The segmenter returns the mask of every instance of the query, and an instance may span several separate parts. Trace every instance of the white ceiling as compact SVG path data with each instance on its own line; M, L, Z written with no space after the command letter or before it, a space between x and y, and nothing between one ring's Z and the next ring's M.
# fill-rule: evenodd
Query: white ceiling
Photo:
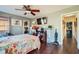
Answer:
M73 5L32 5L31 8L35 8L40 10L40 12L35 14L37 15L36 16L30 15L32 14L24 15L24 12L26 11L21 11L15 10L15 8L20 9L22 8L22 5L0 5L0 11L12 14L21 16L29 18L33 18L43 16L47 14L55 12L63 9L71 7Z

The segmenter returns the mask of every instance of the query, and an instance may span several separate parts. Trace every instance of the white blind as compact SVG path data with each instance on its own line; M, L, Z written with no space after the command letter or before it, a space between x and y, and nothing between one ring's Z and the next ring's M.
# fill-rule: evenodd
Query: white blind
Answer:
M4 31L9 30L9 24L8 20L6 20L0 19L0 31Z

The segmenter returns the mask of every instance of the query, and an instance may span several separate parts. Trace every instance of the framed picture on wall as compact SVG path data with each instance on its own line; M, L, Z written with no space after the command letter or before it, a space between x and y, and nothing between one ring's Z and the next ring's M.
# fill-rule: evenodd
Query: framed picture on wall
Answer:
M24 24L24 26L27 26L28 25L28 21L25 21Z
M30 25L28 20L23 20L23 27L29 27L29 25Z
M22 26L22 20L17 19L13 19L11 20L12 26Z
M42 20L43 18L43 23L46 24L47 24L47 17L43 17Z

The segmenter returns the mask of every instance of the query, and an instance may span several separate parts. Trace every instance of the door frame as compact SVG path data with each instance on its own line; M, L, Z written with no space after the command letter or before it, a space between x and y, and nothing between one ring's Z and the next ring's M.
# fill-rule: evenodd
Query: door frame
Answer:
M63 30L64 34L63 32L64 37L68 37L67 36L66 28L67 30L66 26L67 28L67 23L70 22L72 23L72 38L75 38L76 40L77 36L77 24L74 22L78 22L77 21L76 17L77 19L76 15L71 15L73 16L68 16L68 18L74 17L74 19L69 19L71 20L66 19L68 20L63 19L62 21L63 23L62 22L63 28ZM64 16L62 17L67 17L65 16Z
M67 15L65 16L71 16L76 15L77 18L77 13L78 15L79 11L72 11L74 12L65 13L61 14L60 18L61 16L61 45L63 45L63 37L64 39L63 32L63 24L62 26L63 20L63 16ZM77 32L78 32L78 24L77 25ZM76 39L77 41L77 36ZM78 23L78 19L77 22ZM76 34L77 34L77 33L76 33Z

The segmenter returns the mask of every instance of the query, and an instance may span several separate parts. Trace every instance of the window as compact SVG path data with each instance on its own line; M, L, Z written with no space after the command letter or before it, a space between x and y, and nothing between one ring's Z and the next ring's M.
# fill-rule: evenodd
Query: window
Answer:
M9 21L8 20L3 18L4 19L0 18L0 31L5 31L9 30Z

